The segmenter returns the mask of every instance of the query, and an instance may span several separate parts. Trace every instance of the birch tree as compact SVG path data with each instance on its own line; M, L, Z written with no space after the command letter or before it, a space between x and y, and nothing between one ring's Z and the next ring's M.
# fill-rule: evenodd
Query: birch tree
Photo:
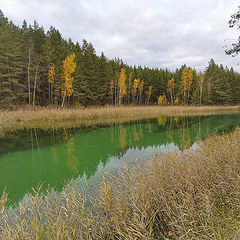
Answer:
M66 57L63 63L63 70L62 77L63 81L61 95L62 93L62 108L64 105L65 99L66 97L70 97L73 93L73 86L72 88L73 77L71 76L75 69L76 65L75 61L74 63L75 53L72 54Z
M190 67L187 78L186 81L187 79L186 83L187 97L187 104L189 104L190 91L192 86L193 76L193 71L191 67Z
M167 91L170 95L171 101L171 105L173 105L174 98L173 100L174 93L175 83L175 79L173 78L169 80L168 83L167 87Z
M186 100L186 93L187 87L188 71L186 65L182 71L181 78L181 80L180 85L182 97L182 103L185 104Z
M123 97L127 95L126 85L125 81L126 83L126 77L125 68L122 68L118 79L119 95L119 105L121 105Z

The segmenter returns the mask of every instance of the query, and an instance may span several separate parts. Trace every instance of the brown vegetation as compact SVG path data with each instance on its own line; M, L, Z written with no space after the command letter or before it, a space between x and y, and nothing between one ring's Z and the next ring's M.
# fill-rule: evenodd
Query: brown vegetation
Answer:
M0 136L4 134L5 131L10 131L19 130L27 128L41 128L46 129L51 128L91 126L106 124L117 124L130 121L153 118L161 116L175 116L198 115L205 115L229 113L240 112L240 106L206 106L202 107L184 106L168 106L164 107L160 106L151 106L129 107L122 106L124 107L101 107L89 108L67 109L56 109L38 107L21 109L12 111L0 110Z

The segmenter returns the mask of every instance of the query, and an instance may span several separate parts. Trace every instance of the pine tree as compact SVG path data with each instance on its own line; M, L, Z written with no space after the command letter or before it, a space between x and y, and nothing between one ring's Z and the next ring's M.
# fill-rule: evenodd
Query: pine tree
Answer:
M7 107L11 105L12 106L17 102L22 100L24 96L24 85L20 83L23 72L21 54L21 47L20 34L18 28L13 25L8 23L8 19L3 16L3 13L1 13L0 20L0 33L1 31L0 38L0 102L3 106Z
M82 59L83 63L82 76L80 90L82 96L81 101L83 105L94 105L98 104L98 100L97 89L99 85L98 84L99 78L98 80L99 72L99 62L92 44L87 42L86 40L83 40L82 49L83 57Z
M50 102L56 104L66 104L71 105L76 104L87 105L106 104L110 99L110 104L133 103L134 105L139 104L157 103L160 95L161 104L166 92L168 93L169 102L177 104L182 97L182 104L240 104L240 74L231 69L215 63L214 60L210 60L202 82L202 75L197 76L196 71L183 65L181 68L171 71L167 69L163 69L135 66L131 67L126 64L119 58L108 60L103 53L98 57L92 44L83 39L82 45L73 42L70 38L67 40L63 38L58 30L51 26L45 35L44 29L35 21L31 26L24 20L21 28L8 21L0 10L0 98L1 106L14 106L20 103L46 105ZM72 53L76 53L74 60L77 64L73 73L68 76L68 79L74 79L74 81L66 81L64 71L63 63ZM121 73L124 68L125 74Z
M33 30L31 26L27 27L27 24L25 20L24 20L22 28L23 40L22 50L23 62L24 72L24 76L26 80L27 89L27 99L29 106L32 102L32 98L33 78L34 73L33 72L33 53L34 49L33 42L32 33L33 35Z
M37 95L37 90L40 94L41 88L41 73L46 70L44 69L42 69L42 64L44 57L44 50L43 48L45 43L46 37L44 32L43 27L39 27L38 23L35 20L34 22L32 35L33 47L33 73L34 71L33 78L34 76L32 99L32 103L34 106L37 98L39 103L40 101L40 97L37 97L40 95Z
M112 71L111 67L106 58L103 52L102 52L100 57L99 60L98 67L99 65L99 73L97 81L97 95L98 99L97 101L102 104L107 104L109 96L108 94L109 84L114 75Z

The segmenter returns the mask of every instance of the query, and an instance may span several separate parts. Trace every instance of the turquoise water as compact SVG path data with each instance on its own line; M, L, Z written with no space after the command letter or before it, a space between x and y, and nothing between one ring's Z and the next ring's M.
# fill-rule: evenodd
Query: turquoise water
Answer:
M9 193L10 199L14 202L20 201L27 192L41 184L45 187L49 185L55 189L60 191L65 184L67 184L70 179L84 176L88 179L93 179L99 176L102 168L112 173L125 164L132 163L137 160L145 160L151 157L155 152L160 153L166 151L173 151L177 149L193 148L197 146L196 141L199 139L203 139L212 134L231 130L240 125L240 114L234 114L232 115L224 115L188 117L161 117L147 121L141 122L133 122L121 125L80 129L69 129L51 130L45 131L37 129L26 130L7 134L2 138L0 138L0 195L4 189Z

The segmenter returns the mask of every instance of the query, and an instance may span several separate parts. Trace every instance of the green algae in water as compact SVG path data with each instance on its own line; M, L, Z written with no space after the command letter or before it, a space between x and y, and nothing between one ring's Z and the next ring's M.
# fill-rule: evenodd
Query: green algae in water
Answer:
M38 129L33 129L6 134L4 138L0 138L0 194L5 189L9 194L9 198L14 202L21 200L24 195L40 184L45 188L49 185L56 190L61 191L62 187L73 178L85 176L87 179L99 177L101 167L111 172L116 171L124 164L132 163L138 159L142 159L146 160L156 153L160 153L166 151L189 148L199 139L203 139L212 134L217 134L231 130L240 124L240 114L234 114L230 115L199 116L193 117L161 117L147 121L138 121L121 125L100 127L96 128L51 130L45 131Z

